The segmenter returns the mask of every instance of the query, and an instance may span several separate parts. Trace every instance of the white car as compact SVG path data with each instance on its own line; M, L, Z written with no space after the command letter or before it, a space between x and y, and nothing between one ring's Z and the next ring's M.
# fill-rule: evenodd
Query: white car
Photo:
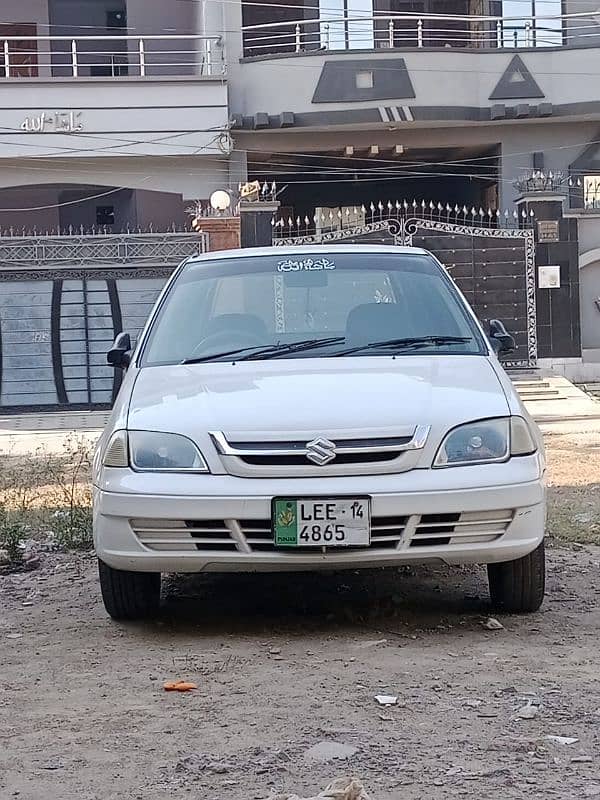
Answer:
M153 615L159 610L161 573L194 572L331 570L383 567L422 562L487 564L492 603L509 612L537 611L544 595L545 465L541 438L496 356L515 343L498 320L485 333L447 272L429 252L415 248L326 245L309 247L252 249L208 254L184 261L166 285L133 352L128 334L119 335L108 361L126 372L110 421L99 442L94 465L94 533L104 604L112 618L129 619Z

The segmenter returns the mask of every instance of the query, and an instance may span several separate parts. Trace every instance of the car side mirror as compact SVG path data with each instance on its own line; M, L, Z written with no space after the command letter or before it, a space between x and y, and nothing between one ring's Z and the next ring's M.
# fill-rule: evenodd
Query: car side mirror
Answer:
M507 354L513 352L516 348L516 344L514 338L507 330L502 321L495 319L490 321L489 330L490 341L496 355Z
M131 358L131 352L132 348L130 334L121 332L116 337L112 347L107 354L107 362L114 367L120 369L125 369L129 366Z

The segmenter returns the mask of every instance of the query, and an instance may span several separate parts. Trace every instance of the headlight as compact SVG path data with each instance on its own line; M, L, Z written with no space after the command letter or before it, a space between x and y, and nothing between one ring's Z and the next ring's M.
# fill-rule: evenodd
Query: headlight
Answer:
M103 465L110 467L125 467L130 466L137 471L176 472L208 472L208 466L194 443L186 437L177 434L143 431L116 431L111 438L103 457Z
M141 471L180 471L207 472L208 468L206 462L193 442L184 436L176 434L141 431L129 431L129 449L132 468Z
M536 451L536 446L526 421L520 417L513 417L484 420L466 424L456 428L447 435L439 449L433 467L442 467L505 462L509 457L528 455Z

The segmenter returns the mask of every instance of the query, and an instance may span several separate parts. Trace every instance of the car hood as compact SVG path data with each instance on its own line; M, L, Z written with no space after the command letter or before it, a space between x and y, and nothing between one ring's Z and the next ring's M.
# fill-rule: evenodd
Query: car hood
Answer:
M378 357L294 359L145 367L136 376L129 406L128 429L167 431L184 434L197 441L204 439L209 431L221 431L225 433L263 434L270 438L280 434L331 435L340 433L370 435L390 434L402 427L422 424L446 430L465 421L509 414L509 406L500 382L488 358L481 356L418 356L405 357Z

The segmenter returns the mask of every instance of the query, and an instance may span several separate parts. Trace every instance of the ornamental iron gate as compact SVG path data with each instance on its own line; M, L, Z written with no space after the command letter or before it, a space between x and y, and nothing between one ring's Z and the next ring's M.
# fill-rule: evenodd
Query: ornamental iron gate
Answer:
M486 329L491 319L501 319L515 339L517 348L511 360L503 362L506 367L522 368L535 366L537 355L535 261L535 241L530 219L507 214L502 217L496 213L462 209L461 218L448 212L440 214L437 207L422 215L396 214L384 219L381 204L378 219L373 219L378 211L371 206L371 222L331 230L310 232L309 220L274 221L274 246L347 243L368 244L386 244L421 247L433 253L446 268ZM509 222L516 224L508 228Z

